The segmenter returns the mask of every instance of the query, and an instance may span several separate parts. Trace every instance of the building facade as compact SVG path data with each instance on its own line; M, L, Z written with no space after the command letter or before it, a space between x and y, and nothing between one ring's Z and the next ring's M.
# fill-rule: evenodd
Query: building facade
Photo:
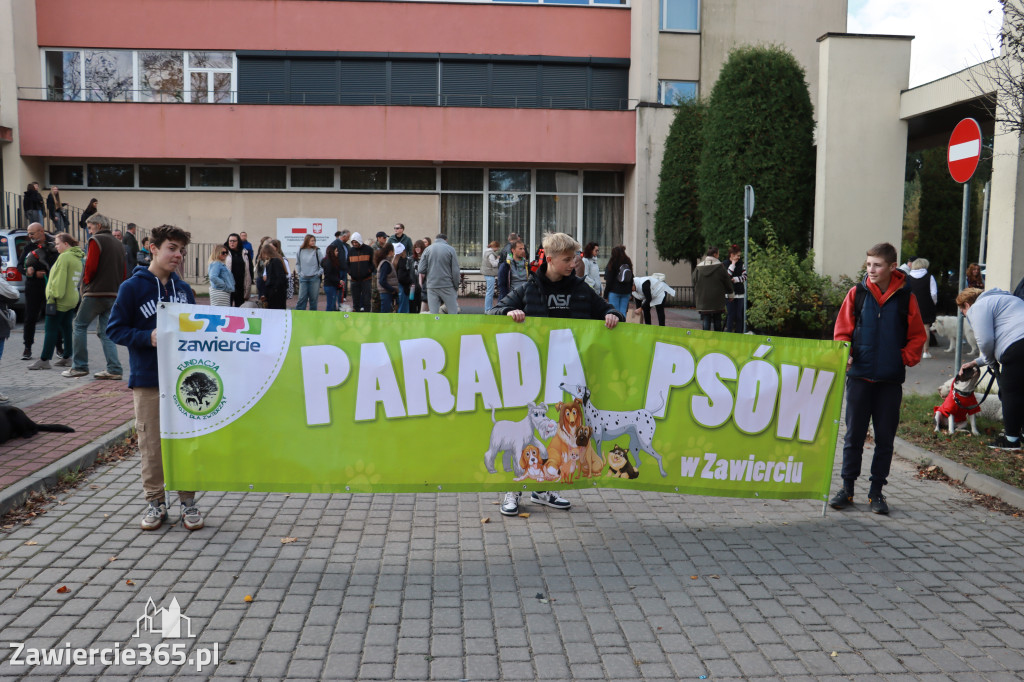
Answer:
M532 2L471 1L193 0L0 0L0 34L13 37L0 50L0 124L12 130L11 142L2 145L4 190L21 193L30 181L59 186L65 201L83 207L95 196L106 215L150 227L168 222L189 229L198 242L222 241L229 232L247 231L251 239L275 232L278 217L337 218L340 227L372 233L403 221L412 237L447 232L465 268L476 269L484 244L517 231L534 251L544 232L558 230L601 245L605 257L615 244L625 244L639 271L664 271L677 284L688 283L689 271L660 261L653 245L653 214L662 153L675 99L708 92L730 48L743 43L772 42L787 46L803 64L815 95L819 35L846 29L846 0L536 0Z

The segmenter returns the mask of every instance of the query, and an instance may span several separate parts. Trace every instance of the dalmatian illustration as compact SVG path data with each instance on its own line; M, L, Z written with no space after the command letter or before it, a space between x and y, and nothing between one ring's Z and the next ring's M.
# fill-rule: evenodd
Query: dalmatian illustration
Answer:
M623 435L629 436L630 442L629 448L632 453L636 470L641 466L638 455L640 450L647 452L656 460L662 477L668 477L663 465L662 456L653 448L652 441L655 433L656 425L652 412L646 409L630 411L614 411L600 410L590 401L591 393L585 385L569 385L562 383L560 388L581 401L584 407L585 421L593 430L592 436L597 454L602 452L601 445L603 441L611 440Z

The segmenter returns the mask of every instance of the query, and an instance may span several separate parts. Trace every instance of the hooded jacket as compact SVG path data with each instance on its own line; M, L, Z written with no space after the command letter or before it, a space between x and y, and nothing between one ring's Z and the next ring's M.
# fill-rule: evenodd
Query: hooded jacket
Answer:
M906 367L912 367L920 362L927 335L916 299L908 289L900 295L908 296L906 321L898 319L900 307L897 295L906 283L906 273L896 269L892 274L885 293L866 276L863 282L851 288L843 302L834 327L834 340L851 342L849 377L874 381L904 383ZM857 288L866 289L862 311L854 311Z
M980 294L973 305L969 308L966 314L975 335L979 351L978 364L990 364L1000 360L1005 352L1011 345L1024 338L1024 301L1002 289L992 288Z
M63 312L74 309L79 302L79 285L83 270L83 260L86 254L78 245L67 249L61 253L54 264L47 281L45 291L47 303L56 303L58 311Z
M724 265L718 259L711 256L707 256L698 263L694 275L694 287L696 303L696 307L699 312L720 312L726 309L727 296L734 292L732 282Z
M177 274L172 272L166 285L161 284L158 278L144 266L137 266L131 277L120 286L110 317L106 332L111 340L128 348L130 369L129 387L155 387L159 385L156 347L152 346L151 335L156 326L156 315L159 302L195 303L194 295L190 287Z
M574 274L569 275L556 282L549 280L546 275L547 267L545 262L526 282L513 290L487 312L489 314L504 315L513 310L521 310L529 317L545 317L602 320L609 314L614 314L623 322L624 316L605 300L598 295L592 288Z

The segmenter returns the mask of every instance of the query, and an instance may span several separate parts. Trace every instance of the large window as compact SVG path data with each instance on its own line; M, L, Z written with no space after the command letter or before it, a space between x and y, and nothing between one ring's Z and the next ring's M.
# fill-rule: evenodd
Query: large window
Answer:
M681 102L695 99L697 95L697 83L692 81L677 81L663 80L659 82L659 101L663 104L673 106Z
M700 30L700 0L659 0L661 7L661 30L695 32Z
M236 63L234 53L222 51L114 50L69 50L45 50L43 57L47 98L51 100L84 101L232 103L235 98Z

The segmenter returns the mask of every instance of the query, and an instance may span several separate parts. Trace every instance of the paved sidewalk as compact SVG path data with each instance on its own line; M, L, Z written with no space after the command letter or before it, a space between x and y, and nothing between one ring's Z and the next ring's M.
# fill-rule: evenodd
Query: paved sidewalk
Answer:
M869 514L862 486L854 508L822 517L820 502L747 500L601 490L568 493L575 507L568 512L526 505L530 518L502 518L494 494L370 495L200 494L208 526L191 534L178 525L145 534L137 528L142 509L137 456L99 470L42 516L0 535L0 679L198 679L697 680L1020 680L1024 674L1024 520L989 512L944 483L915 479L913 465L896 459L887 493L893 512L888 518ZM115 648L136 652L163 644L184 644L185 659L217 650L219 662L196 672L196 663L181 665L15 665L13 642L30 649ZM195 637L169 638L146 632L147 599L167 609L176 598ZM104 391L112 383L89 381L81 390Z

